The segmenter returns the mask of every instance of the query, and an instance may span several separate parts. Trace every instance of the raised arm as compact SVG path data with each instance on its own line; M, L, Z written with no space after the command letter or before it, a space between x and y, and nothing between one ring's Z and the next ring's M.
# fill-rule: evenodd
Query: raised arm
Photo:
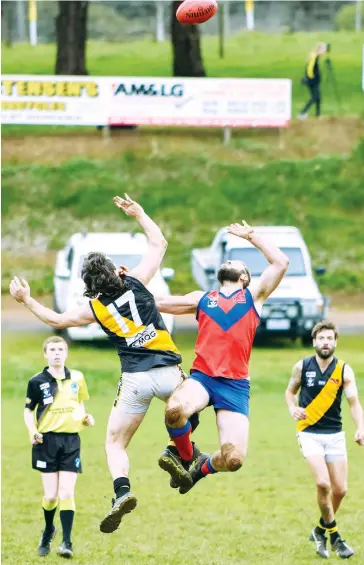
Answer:
M297 394L301 386L302 370L303 363L301 359L294 366L292 370L292 375L285 393L285 397L289 412L291 416L294 420L301 420L306 418L306 414L305 409L298 406L297 403Z
M278 286L288 269L289 261L288 257L275 245L267 239L255 234L254 230L243 220L243 225L239 224L233 224L228 227L228 232L248 240L253 245L262 252L265 257L270 264L264 271L259 279L257 287L252 291L252 295L255 302L259 302L263 303L268 297Z
M168 244L157 224L146 214L141 206L135 202L131 200L126 193L124 199L118 196L113 199L116 206L124 211L129 216L133 217L137 220L147 236L149 248L143 257L141 261L129 274L139 280L144 284L147 285L156 273L160 266Z
M195 313L199 302L204 293L201 291L195 291L183 296L172 296L156 297L155 299L158 309L162 313L167 313L176 315L181 314Z
M348 401L351 415L353 421L357 429L356 430L354 438L354 441L360 445L364 446L364 423L363 410L359 400L357 387L356 385L354 372L350 366L346 364L344 368L344 378L343 389Z
M31 297L29 284L23 278L21 282L18 277L14 277L9 286L11 294L16 301L21 303L37 317L46 324L56 329L64 329L70 327L84 326L95 321L90 305L88 303L74 310L60 314L44 306Z

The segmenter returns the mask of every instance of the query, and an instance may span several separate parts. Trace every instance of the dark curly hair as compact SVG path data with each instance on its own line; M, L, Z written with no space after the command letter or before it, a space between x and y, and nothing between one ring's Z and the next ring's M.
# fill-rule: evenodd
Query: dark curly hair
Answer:
M116 267L113 263L104 253L98 252L91 252L85 257L82 268L81 276L85 284L84 296L95 298L100 294L110 296L121 294L127 289L127 283L114 272Z

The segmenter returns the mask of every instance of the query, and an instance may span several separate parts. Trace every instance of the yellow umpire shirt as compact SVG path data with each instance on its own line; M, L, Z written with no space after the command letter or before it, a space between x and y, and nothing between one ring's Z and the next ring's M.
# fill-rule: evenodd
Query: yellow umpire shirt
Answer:
M27 394L26 407L35 411L35 418L37 429L40 433L54 432L57 433L77 433L86 426L81 423L85 413L80 403L89 399L88 389L84 376L80 371L74 370L70 370L65 367L65 374L59 378L51 375L47 367L29 380Z

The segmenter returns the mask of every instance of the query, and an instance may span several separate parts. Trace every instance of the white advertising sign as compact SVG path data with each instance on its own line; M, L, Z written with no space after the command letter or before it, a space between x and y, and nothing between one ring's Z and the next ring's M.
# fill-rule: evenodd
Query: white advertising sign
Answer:
M109 90L108 84L103 77L69 76L58 75L54 76L36 75L3 75L1 83L1 120L3 124L24 124L75 125L86 126L107 124L108 120L106 95L107 97Z
M284 127L289 125L291 118L291 81L287 79L226 79L202 78L112 77L12 75L4 75L2 79L2 124L96 125L134 125L232 127Z
M230 79L196 78L114 77L112 81L112 95L109 114L109 124L123 124L226 127L283 127L289 124L291 117L291 81L287 79Z

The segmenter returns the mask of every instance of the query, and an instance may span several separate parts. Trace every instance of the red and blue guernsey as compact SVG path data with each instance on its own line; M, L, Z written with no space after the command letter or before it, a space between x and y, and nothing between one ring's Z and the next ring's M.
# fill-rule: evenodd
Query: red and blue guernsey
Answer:
M212 377L221 377L226 379L241 380L249 378L249 361L255 335L260 318L255 308L252 296L248 289L241 289L226 297L222 292L214 291L205 294L199 302L196 316L198 323L198 336L195 349L196 356L192 366L191 373L197 372Z

